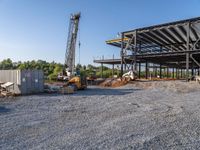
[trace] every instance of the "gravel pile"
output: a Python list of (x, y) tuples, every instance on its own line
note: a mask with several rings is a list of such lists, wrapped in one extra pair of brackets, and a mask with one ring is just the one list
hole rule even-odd
[[(75, 94), (71, 95), (41, 95), (27, 96), (5, 99), (0, 99), (0, 149), (65, 149), (200, 149), (200, 86), (195, 83), (188, 83), (191, 90), (183, 91), (179, 89), (185, 89), (185, 82), (175, 81), (165, 81), (165, 84), (159, 81), (154, 81), (148, 88), (144, 88), (146, 84), (151, 84), (148, 82), (144, 83), (130, 84), (122, 87), (114, 88), (90, 87), (84, 91), (79, 91)], [(170, 89), (171, 86), (175, 89)]]

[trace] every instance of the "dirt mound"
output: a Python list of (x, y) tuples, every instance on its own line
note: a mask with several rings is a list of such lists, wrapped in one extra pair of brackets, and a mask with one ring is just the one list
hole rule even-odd
[(106, 87), (117, 87), (125, 85), (128, 83), (128, 80), (124, 78), (109, 78), (107, 79), (103, 82), (99, 85), (101, 86)]

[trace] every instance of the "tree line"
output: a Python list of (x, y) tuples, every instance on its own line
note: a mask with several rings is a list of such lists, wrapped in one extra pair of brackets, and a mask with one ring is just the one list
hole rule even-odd
[[(9, 58), (1, 61), (0, 62), (0, 70), (18, 69), (22, 70), (27, 69), (32, 69), (43, 70), (44, 74), (46, 78), (52, 80), (56, 79), (58, 74), (62, 72), (63, 68), (63, 64), (54, 62), (48, 62), (43, 60), (39, 60), (35, 61), (36, 60), (28, 61), (20, 62), (22, 61), (14, 62)], [(80, 70), (80, 74), (82, 75), (89, 76), (104, 77), (108, 77), (112, 76), (112, 69), (108, 68), (107, 66), (103, 66), (103, 75), (101, 71), (102, 70), (101, 66), (94, 66), (90, 64), (86, 65), (77, 64), (76, 67), (76, 69)], [(119, 72), (115, 69), (114, 72), (116, 74)]]

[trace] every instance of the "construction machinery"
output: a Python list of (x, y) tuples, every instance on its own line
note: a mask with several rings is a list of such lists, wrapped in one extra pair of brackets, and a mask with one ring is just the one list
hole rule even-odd
[(137, 78), (137, 74), (136, 71), (132, 70), (130, 70), (130, 71), (122, 75), (124, 76), (121, 77), (127, 78), (129, 80), (135, 80)]
[(72, 77), (67, 83), (67, 86), (73, 86), (74, 90), (81, 90), (82, 88), (82, 90), (87, 88), (87, 81), (85, 77), (77, 76)]
[(69, 27), (67, 43), (65, 58), (65, 62), (63, 72), (64, 70), (64, 73), (68, 76), (73, 76), (75, 73), (75, 52), (77, 37), (79, 23), (80, 17), (80, 13), (76, 13), (78, 14), (72, 14), (70, 18)]
[[(66, 50), (64, 67), (63, 69), (63, 73), (58, 75), (58, 79), (60, 80), (67, 81), (67, 85), (71, 85), (74, 86), (74, 89), (84, 89), (87, 87), (86, 78), (81, 76), (75, 68), (75, 53), (77, 37), (79, 26), (79, 22), (81, 14), (79, 13), (75, 13), (77, 14), (72, 14), (70, 18), (68, 36)], [(80, 47), (80, 41), (79, 43), (79, 49)]]

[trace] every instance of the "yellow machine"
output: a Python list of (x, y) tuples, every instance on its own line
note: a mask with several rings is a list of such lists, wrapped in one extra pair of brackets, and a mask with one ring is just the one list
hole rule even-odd
[(67, 83), (67, 85), (75, 86), (74, 87), (75, 90), (86, 89), (87, 87), (87, 82), (86, 77), (76, 76), (72, 77)]

